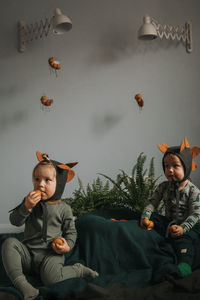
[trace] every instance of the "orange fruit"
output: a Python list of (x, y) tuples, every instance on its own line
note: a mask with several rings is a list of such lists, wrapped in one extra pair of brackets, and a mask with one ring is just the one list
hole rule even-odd
[(47, 96), (43, 96), (39, 99), (42, 101), (47, 100)]
[(150, 220), (146, 217), (145, 216), (142, 220), (143, 225), (147, 227), (149, 226)]
[(149, 219), (149, 223), (148, 228), (152, 229), (154, 226), (154, 222), (150, 220)]
[(39, 190), (34, 190), (34, 193), (37, 194), (39, 195), (37, 196), (41, 196), (42, 192)]
[(54, 62), (54, 58), (52, 57), (51, 56), (48, 60), (49, 63), (53, 63)]
[(174, 225), (170, 226), (170, 231), (175, 232), (177, 228), (177, 225)]
[(142, 98), (142, 94), (139, 93), (135, 95), (135, 99), (137, 100)]
[(61, 69), (61, 65), (59, 64), (57, 64), (56, 69), (60, 70)]
[(60, 238), (54, 238), (52, 242), (59, 245), (63, 245), (64, 243), (62, 239)]

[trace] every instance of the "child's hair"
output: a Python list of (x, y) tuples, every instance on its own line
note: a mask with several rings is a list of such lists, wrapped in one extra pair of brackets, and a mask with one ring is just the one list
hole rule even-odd
[(35, 173), (36, 169), (40, 166), (47, 166), (52, 167), (55, 171), (55, 175), (56, 173), (56, 171), (54, 166), (52, 162), (50, 161), (42, 161), (38, 163), (34, 168), (32, 174), (32, 178), (34, 178)]

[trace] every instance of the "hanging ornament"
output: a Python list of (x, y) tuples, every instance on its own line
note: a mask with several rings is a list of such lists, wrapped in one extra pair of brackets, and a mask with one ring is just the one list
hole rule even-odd
[(59, 61), (54, 59), (54, 57), (50, 57), (48, 60), (49, 65), (54, 72), (55, 72), (55, 73), (57, 77), (57, 71), (61, 69), (61, 65)]
[(142, 98), (142, 94), (139, 94), (139, 93), (135, 95), (135, 99), (137, 102), (138, 106), (142, 109), (143, 105), (144, 107), (144, 102)]
[(46, 111), (50, 111), (50, 108), (53, 103), (53, 99), (49, 99), (47, 96), (43, 96), (40, 98), (41, 104), (41, 109)]

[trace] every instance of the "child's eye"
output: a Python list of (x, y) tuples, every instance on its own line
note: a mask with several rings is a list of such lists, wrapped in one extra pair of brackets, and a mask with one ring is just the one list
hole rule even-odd
[(37, 177), (35, 178), (34, 179), (35, 182), (39, 182), (39, 178)]

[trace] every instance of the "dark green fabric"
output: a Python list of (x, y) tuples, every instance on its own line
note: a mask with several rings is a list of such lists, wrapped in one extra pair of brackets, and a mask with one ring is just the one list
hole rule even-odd
[[(87, 214), (77, 219), (76, 224), (78, 235), (77, 243), (71, 253), (66, 255), (66, 263), (69, 264), (80, 262), (99, 272), (100, 276), (94, 279), (88, 279), (78, 278), (66, 280), (53, 285), (44, 287), (38, 278), (33, 274), (28, 277), (31, 283), (38, 287), (45, 299), (63, 299), (68, 295), (74, 295), (84, 290), (89, 282), (97, 286), (105, 287), (114, 283), (126, 284), (126, 286), (145, 287), (158, 283), (164, 280), (167, 273), (178, 277), (179, 271), (175, 263), (176, 257), (172, 247), (165, 239), (154, 230), (150, 231), (143, 229), (139, 226), (139, 216), (125, 211), (102, 211), (94, 213)], [(0, 269), (0, 290), (8, 290), (21, 295), (14, 288), (6, 275), (1, 260)], [(0, 247), (4, 239), (12, 234), (4, 234), (0, 236)], [(109, 218), (122, 219), (127, 219), (127, 221), (113, 221)], [(13, 236), (22, 239), (23, 233), (12, 235)], [(198, 260), (197, 265), (200, 265)]]
[(83, 292), (76, 294), (76, 296), (68, 296), (63, 300), (181, 300), (196, 300), (200, 299), (200, 270), (197, 270), (185, 278), (177, 279), (176, 280), (169, 276), (168, 279), (157, 284), (142, 288), (133, 286), (128, 286), (124, 284), (120, 283), (113, 283), (106, 287), (102, 287), (89, 283)]
[(180, 270), (182, 277), (184, 277), (191, 274), (192, 273), (191, 266), (188, 264), (184, 262), (181, 263), (180, 264), (179, 262), (178, 267)]

